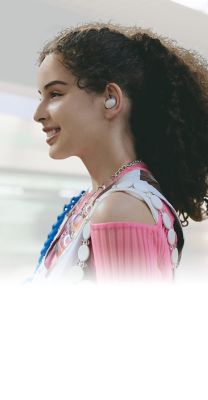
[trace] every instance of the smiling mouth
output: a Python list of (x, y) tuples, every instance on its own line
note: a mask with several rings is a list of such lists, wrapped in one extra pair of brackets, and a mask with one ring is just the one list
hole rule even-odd
[(60, 131), (60, 128), (54, 135), (50, 135), (52, 136), (46, 138), (46, 142), (49, 144), (53, 143), (59, 135)]

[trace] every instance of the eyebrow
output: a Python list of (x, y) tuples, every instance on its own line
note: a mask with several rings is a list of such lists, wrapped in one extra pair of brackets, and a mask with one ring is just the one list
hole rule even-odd
[[(64, 85), (68, 85), (69, 84), (63, 81), (55, 80), (53, 81), (52, 81), (48, 83), (44, 86), (44, 90), (46, 90), (50, 87), (54, 85), (60, 84)], [(38, 90), (38, 93), (41, 94), (41, 92), (42, 91)]]

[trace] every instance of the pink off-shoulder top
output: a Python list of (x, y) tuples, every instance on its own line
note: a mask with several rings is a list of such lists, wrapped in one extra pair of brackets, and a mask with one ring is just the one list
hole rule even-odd
[[(155, 225), (129, 221), (129, 222), (124, 221), (90, 224), (91, 239), (90, 248), (89, 273), (90, 279), (100, 282), (107, 281), (133, 280), (140, 279), (149, 280), (153, 279), (166, 280), (171, 281), (173, 278), (173, 268), (171, 260), (171, 253), (167, 238), (167, 231), (163, 224), (161, 214), (158, 214), (158, 221)], [(64, 227), (56, 244), (54, 245), (44, 261), (45, 266), (48, 270), (53, 269), (53, 265), (58, 263), (59, 256), (63, 253), (65, 248), (71, 244), (65, 241)], [(173, 226), (175, 216), (166, 203), (162, 200), (164, 208), (170, 219)], [(140, 169), (147, 170), (146, 163), (139, 166)], [(134, 166), (132, 170), (139, 167)], [(83, 203), (80, 202), (80, 209)]]
[[(111, 222), (96, 224), (91, 224), (92, 261), (91, 261), (97, 281), (114, 280), (129, 280), (140, 279), (149, 280), (153, 279), (172, 280), (173, 276), (173, 269), (171, 259), (170, 248), (167, 241), (167, 233), (162, 221), (161, 215), (159, 215), (158, 223), (154, 225), (134, 222)], [(170, 211), (166, 210), (172, 222), (175, 219)]]

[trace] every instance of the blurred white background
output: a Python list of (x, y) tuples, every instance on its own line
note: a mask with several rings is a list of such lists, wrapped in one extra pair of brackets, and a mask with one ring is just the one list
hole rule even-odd
[[(36, 63), (38, 52), (46, 40), (53, 37), (60, 30), (81, 23), (93, 21), (112, 22), (151, 28), (156, 32), (170, 37), (186, 48), (197, 50), (208, 59), (208, 50), (207, 46), (208, 28), (207, 2), (191, 2), (188, 8), (188, 2), (163, 0), (157, 1), (127, 0), (96, 0), (92, 1), (80, 0), (33, 0), (6, 1), (1, 10), (0, 35), (1, 39), (0, 112), (1, 140), (0, 156), (0, 279), (19, 281), (33, 272), (42, 246), (53, 223), (70, 196), (89, 186), (90, 181), (85, 167), (76, 157), (65, 160), (51, 160), (48, 155), (48, 146), (40, 128), (32, 118), (38, 99), (36, 84), (37, 67)], [(184, 228), (185, 246), (181, 264), (176, 274), (176, 281), (187, 280), (202, 280), (208, 278), (208, 221), (197, 223), (189, 220), (189, 226)]]

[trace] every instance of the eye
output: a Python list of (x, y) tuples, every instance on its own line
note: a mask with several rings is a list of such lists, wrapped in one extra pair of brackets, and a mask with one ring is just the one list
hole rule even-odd
[(56, 92), (52, 92), (48, 95), (51, 95), (49, 96), (53, 98), (57, 96), (62, 96), (60, 93)]
[[(49, 97), (53, 98), (58, 96), (58, 97), (63, 95), (57, 92), (54, 91), (49, 93)], [(42, 100), (40, 97), (39, 99), (40, 103)]]

